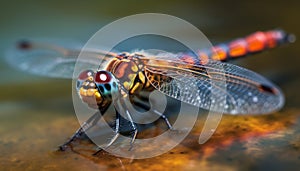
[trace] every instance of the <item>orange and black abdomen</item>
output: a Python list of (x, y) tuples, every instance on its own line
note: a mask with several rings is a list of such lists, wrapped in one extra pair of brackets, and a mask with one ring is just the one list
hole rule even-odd
[(210, 49), (205, 50), (201, 50), (198, 52), (198, 56), (200, 60), (200, 61), (204, 61), (208, 59), (211, 59), (221, 61), (227, 61), (241, 57), (246, 56), (250, 54), (256, 53), (269, 49), (274, 48), (280, 45), (293, 42), (295, 39), (294, 35), (289, 34), (283, 31), (283, 30), (278, 29), (276, 30), (272, 30), (263, 32), (259, 31), (249, 35), (243, 38), (239, 38), (234, 40), (227, 43), (219, 44), (214, 46)]

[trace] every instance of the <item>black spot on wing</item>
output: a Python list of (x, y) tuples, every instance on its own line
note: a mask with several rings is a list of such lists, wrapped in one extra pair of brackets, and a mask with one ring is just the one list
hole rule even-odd
[(260, 91), (272, 94), (276, 95), (278, 93), (277, 90), (273, 87), (269, 87), (271, 86), (261, 84), (260, 86), (259, 84), (259, 87)]

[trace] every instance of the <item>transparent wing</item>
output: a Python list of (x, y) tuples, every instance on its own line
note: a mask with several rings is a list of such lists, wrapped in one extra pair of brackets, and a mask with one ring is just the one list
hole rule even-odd
[[(210, 61), (204, 65), (187, 64), (175, 56), (171, 57), (163, 56), (161, 57), (154, 57), (148, 58), (144, 61), (145, 65), (145, 72), (148, 80), (156, 89), (165, 94), (176, 99), (205, 109), (232, 114), (253, 114), (268, 113), (280, 109), (284, 102), (284, 97), (280, 90), (272, 83), (263, 77), (251, 71), (231, 64), (218, 62), (219, 61)], [(216, 104), (217, 108), (210, 108), (212, 104)]]
[[(115, 53), (100, 51), (102, 50), (90, 49), (86, 50), (83, 52), (81, 52), (81, 47), (84, 47), (80, 44), (72, 41), (54, 40), (50, 40), (48, 39), (44, 41), (25, 41), (19, 42), (16, 46), (9, 49), (6, 54), (6, 59), (9, 64), (23, 71), (43, 76), (62, 78), (72, 78), (75, 64), (77, 61), (77, 65), (83, 68), (89, 68), (92, 66), (98, 66), (99, 58), (105, 59), (106, 57), (115, 55)], [(76, 59), (80, 53), (84, 53), (84, 58)]]

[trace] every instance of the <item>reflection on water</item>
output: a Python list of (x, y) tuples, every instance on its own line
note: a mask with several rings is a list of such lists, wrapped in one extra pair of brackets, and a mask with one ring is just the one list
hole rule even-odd
[[(177, 170), (221, 170), (296, 170), (300, 165), (300, 126), (299, 91), (300, 81), (298, 77), (299, 73), (299, 44), (296, 40), (296, 43), (240, 60), (238, 64), (262, 74), (271, 79), (282, 88), (286, 96), (286, 105), (280, 112), (262, 116), (224, 116), (214, 136), (205, 145), (199, 145), (197, 141), (206, 115), (200, 116), (196, 127), (186, 140), (177, 147), (166, 154), (154, 158), (141, 160), (133, 160), (114, 157), (104, 152), (96, 156), (90, 155), (96, 150), (95, 146), (86, 140), (78, 141), (74, 144), (74, 148), (65, 152), (55, 152), (56, 147), (63, 142), (79, 125), (74, 114), (71, 97), (71, 81), (65, 80), (45, 79), (29, 75), (10, 69), (2, 60), (0, 64), (1, 77), (0, 116), (0, 148), (1, 152), (0, 161), (0, 170), (44, 170), (48, 169), (55, 170), (69, 169), (82, 170), (99, 170), (103, 169), (114, 170), (158, 170), (162, 169)], [(200, 28), (212, 38), (223, 40), (245, 35), (257, 30), (265, 30), (280, 27), (299, 36), (299, 22), (295, 22), (299, 17), (298, 2), (286, 2), (276, 3), (272, 1), (256, 2), (233, 2), (227, 1), (223, 4), (206, 2), (180, 4), (176, 2), (165, 2), (159, 5), (149, 1), (135, 7), (130, 4), (120, 4), (108, 3), (86, 4), (82, 2), (71, 9), (69, 3), (44, 3), (39, 2), (22, 4), (3, 4), (0, 17), (2, 38), (0, 46), (1, 53), (18, 38), (27, 37), (62, 37), (78, 39), (84, 41), (105, 23), (114, 19), (139, 12), (161, 12), (175, 15), (184, 18)], [(155, 128), (144, 131), (140, 134), (148, 134)]]

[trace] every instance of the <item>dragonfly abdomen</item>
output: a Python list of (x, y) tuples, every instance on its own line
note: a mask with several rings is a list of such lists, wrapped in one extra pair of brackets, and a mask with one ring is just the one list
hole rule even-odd
[(283, 31), (283, 30), (278, 29), (276, 30), (272, 30), (263, 32), (261, 31), (256, 32), (249, 35), (243, 38), (239, 38), (234, 40), (227, 43), (219, 44), (214, 46), (210, 49), (203, 52), (199, 51), (199, 56), (203, 61), (203, 53), (206, 54), (209, 59), (211, 59), (221, 61), (226, 61), (237, 58), (249, 55), (250, 54), (261, 52), (265, 50), (270, 49), (277, 47), (282, 44), (294, 42), (295, 38), (294, 35), (289, 34)]
[(191, 64), (199, 64), (203, 65), (207, 64), (209, 60), (220, 61), (227, 61), (235, 59), (246, 56), (252, 54), (257, 53), (283, 45), (281, 44), (291, 43), (295, 41), (295, 36), (287, 33), (282, 30), (278, 29), (276, 30), (272, 30), (263, 32), (259, 31), (242, 38), (238, 38), (234, 40), (224, 43), (218, 44), (208, 49), (203, 49), (198, 51), (196, 55), (190, 53), (186, 53), (180, 54), (180, 59), (186, 63)]

